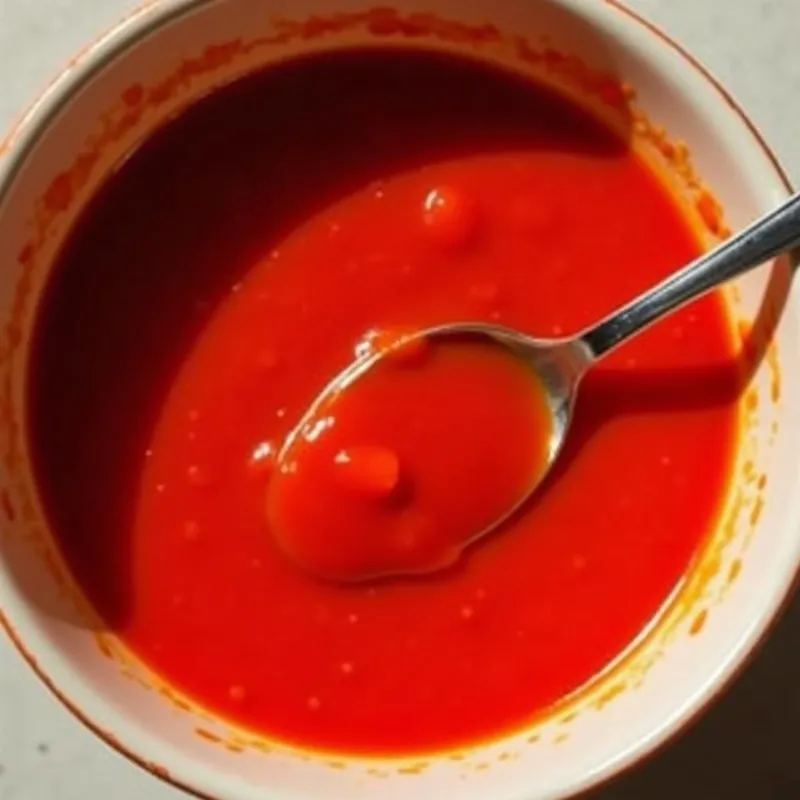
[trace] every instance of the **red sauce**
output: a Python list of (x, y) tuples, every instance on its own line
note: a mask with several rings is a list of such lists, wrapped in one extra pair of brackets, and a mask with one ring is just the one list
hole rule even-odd
[[(352, 359), (354, 343), (375, 328), (408, 329), (468, 318), (496, 322), (545, 336), (561, 336), (594, 321), (699, 253), (698, 243), (671, 197), (624, 143), (575, 108), (518, 78), (455, 58), (397, 51), (332, 55), (286, 64), (206, 98), (149, 140), (121, 166), (75, 228), (43, 304), (31, 372), (31, 431), (39, 480), (52, 525), (76, 577), (110, 628), (179, 689), (234, 721), (302, 746), (372, 754), (424, 752), (509, 733), (593, 678), (634, 641), (676, 588), (717, 518), (735, 446), (739, 384), (723, 304), (713, 295), (650, 330), (598, 366), (584, 383), (567, 449), (530, 506), (450, 568), (431, 575), (346, 586), (313, 578), (285, 557), (267, 523), (265, 508), (277, 448), (323, 387)], [(372, 489), (392, 492), (392, 451), (421, 465), (441, 456), (431, 442), (401, 454), (399, 440), (338, 442), (344, 447), (378, 447), (365, 456), (379, 473)], [(465, 398), (441, 385), (439, 398), (458, 415), (468, 407)], [(463, 490), (465, 504), (485, 490), (482, 483)], [(470, 441), (453, 443), (467, 458)]]
[[(281, 548), (300, 566), (321, 577), (351, 582), (388, 575), (429, 573), (455, 564), (465, 547), (511, 512), (538, 482), (547, 465), (552, 416), (539, 380), (521, 357), (490, 341), (472, 338), (431, 340), (425, 353), (414, 339), (390, 349), (380, 362), (332, 395), (323, 397), (281, 455), (280, 468), (267, 489), (270, 530)], [(342, 225), (359, 224), (343, 216)]]

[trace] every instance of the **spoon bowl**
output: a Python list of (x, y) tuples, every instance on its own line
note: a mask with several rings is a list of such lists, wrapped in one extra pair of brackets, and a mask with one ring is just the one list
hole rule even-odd
[[(532, 374), (539, 400), (546, 408), (547, 424), (542, 433), (546, 447), (532, 462), (535, 468), (527, 485), (490, 523), (459, 539), (458, 555), (514, 515), (529, 499), (538, 487), (559, 455), (567, 437), (581, 379), (594, 360), (588, 346), (580, 337), (557, 339), (536, 338), (514, 329), (475, 321), (449, 324), (420, 329), (393, 336), (387, 344), (357, 348), (358, 357), (326, 385), (284, 441), (277, 455), (278, 471), (293, 472), (296, 468), (295, 456), (297, 444), (318, 440), (334, 422), (331, 410), (340, 395), (354, 387), (380, 364), (392, 359), (405, 360), (405, 350), (413, 353), (437, 344), (490, 345), (508, 352)], [(411, 570), (398, 568), (362, 576), (364, 580), (400, 574), (412, 574)], [(433, 570), (442, 569), (449, 560)], [(425, 574), (431, 570), (413, 570)]]

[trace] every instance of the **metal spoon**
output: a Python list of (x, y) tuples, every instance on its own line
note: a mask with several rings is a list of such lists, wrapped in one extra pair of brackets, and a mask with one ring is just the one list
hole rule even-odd
[[(476, 322), (453, 323), (420, 330), (403, 337), (397, 346), (405, 346), (418, 337), (432, 340), (450, 337), (488, 339), (511, 351), (537, 374), (544, 388), (552, 415), (548, 463), (524, 494), (493, 523), (470, 538), (466, 546), (491, 532), (523, 505), (541, 482), (562, 450), (571, 422), (581, 380), (593, 365), (614, 349), (652, 324), (715, 288), (781, 254), (800, 246), (800, 194), (796, 194), (784, 204), (596, 324), (571, 338), (551, 339), (535, 338), (514, 329)], [(298, 437), (312, 435), (317, 413), (337, 394), (354, 383), (383, 359), (390, 349), (379, 352), (370, 352), (355, 361), (329, 383), (286, 440), (278, 456), (279, 464)]]

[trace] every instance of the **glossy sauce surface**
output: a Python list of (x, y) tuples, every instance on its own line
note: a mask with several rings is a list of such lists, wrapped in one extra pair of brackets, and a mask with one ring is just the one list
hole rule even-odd
[[(426, 577), (343, 586), (313, 579), (286, 559), (267, 526), (265, 506), (274, 451), (324, 385), (350, 361), (365, 331), (481, 318), (544, 336), (561, 336), (594, 321), (696, 255), (699, 247), (672, 200), (626, 145), (578, 111), (520, 79), (469, 62), (411, 52), (370, 52), (321, 57), (276, 68), (205, 100), (151, 139), (123, 165), (84, 217), (62, 255), (57, 277), (44, 304), (33, 366), (31, 430), (42, 491), (54, 528), (76, 576), (106, 622), (158, 671), (192, 697), (241, 724), (304, 746), (351, 752), (420, 752), (461, 745), (515, 729), (595, 676), (634, 640), (675, 589), (716, 520), (735, 448), (739, 383), (723, 306), (716, 296), (697, 303), (612, 355), (585, 382), (566, 452), (532, 505), (448, 570)], [(445, 190), (465, 203), (431, 202), (431, 192)]]
[[(267, 493), (268, 522), (274, 539), (297, 566), (322, 579), (352, 582), (381, 577), (428, 574), (455, 565), (467, 546), (509, 515), (530, 492), (547, 469), (552, 421), (544, 386), (525, 361), (501, 345), (473, 336), (401, 341), (383, 348), (379, 362), (319, 401), (281, 451)], [(374, 357), (369, 338), (355, 349), (367, 348), (366, 358)]]

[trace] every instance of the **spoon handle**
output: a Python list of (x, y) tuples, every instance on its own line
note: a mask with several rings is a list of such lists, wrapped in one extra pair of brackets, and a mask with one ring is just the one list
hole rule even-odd
[(760, 265), (778, 255), (800, 246), (800, 194), (796, 194), (782, 205), (660, 283), (581, 335), (580, 339), (590, 352), (592, 360), (597, 360), (646, 327), (691, 301), (729, 280)]

